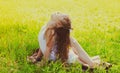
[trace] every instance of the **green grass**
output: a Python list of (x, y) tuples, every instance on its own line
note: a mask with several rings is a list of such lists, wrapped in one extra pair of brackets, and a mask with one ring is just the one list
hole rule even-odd
[[(59, 62), (55, 63), (52, 63), (48, 65), (42, 66), (44, 67), (39, 67), (33, 64), (29, 64), (26, 59), (26, 57), (32, 53), (34, 49), (39, 47), (38, 42), (38, 34), (40, 29), (43, 25), (47, 23), (50, 18), (50, 15), (55, 12), (58, 11), (69, 14), (72, 21), (72, 25), (74, 29), (71, 33), (71, 36), (74, 36), (88, 53), (90, 56), (99, 55), (103, 61), (105, 61), (109, 62), (113, 64), (113, 66), (109, 71), (109, 73), (120, 73), (120, 21), (120, 1), (118, 0), (0, 0), (0, 73), (81, 73), (81, 65), (79, 64), (75, 64), (70, 67), (66, 68), (62, 67), (60, 63)], [(105, 73), (105, 70), (99, 68), (95, 70), (95, 73)]]

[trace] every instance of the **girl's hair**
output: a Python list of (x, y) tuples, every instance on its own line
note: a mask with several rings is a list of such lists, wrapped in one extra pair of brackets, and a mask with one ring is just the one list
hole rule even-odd
[(62, 26), (61, 28), (56, 28), (55, 31), (56, 36), (55, 41), (55, 42), (57, 46), (56, 47), (57, 51), (56, 54), (57, 58), (61, 60), (62, 62), (66, 62), (67, 58), (68, 60), (68, 55), (70, 43), (70, 31), (66, 29), (65, 30)]
[(63, 63), (66, 62), (67, 58), (68, 60), (68, 55), (70, 44), (70, 36), (71, 22), (68, 16), (64, 14), (59, 14), (61, 13), (57, 14), (53, 15), (55, 14), (51, 15), (55, 17), (54, 18), (53, 21), (51, 17), (51, 20), (48, 22), (46, 32), (45, 31), (45, 36), (47, 44), (47, 45), (51, 44), (48, 42), (51, 41), (51, 38), (54, 38), (54, 43), (56, 46), (55, 50), (56, 49), (57, 50), (56, 53), (57, 58), (61, 60)]

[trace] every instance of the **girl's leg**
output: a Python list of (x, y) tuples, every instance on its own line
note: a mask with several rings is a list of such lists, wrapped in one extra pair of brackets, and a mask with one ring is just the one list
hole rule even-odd
[(78, 55), (79, 59), (81, 62), (82, 63), (86, 64), (90, 66), (92, 69), (94, 66), (94, 62), (91, 58), (85, 51), (74, 38), (71, 38), (71, 46), (73, 47), (73, 51)]
[(28, 61), (34, 62), (32, 63), (36, 63), (36, 62), (41, 60), (43, 55), (41, 51), (41, 49), (37, 49), (35, 53), (31, 56), (30, 56), (26, 59), (28, 59)]
[[(78, 55), (78, 61), (82, 64), (86, 66), (90, 66), (88, 67), (93, 68), (96, 66), (99, 66), (101, 64), (100, 57), (99, 56), (95, 56), (91, 58), (79, 44), (74, 38), (71, 38), (71, 46), (74, 52), (74, 53)], [(113, 66), (109, 63), (105, 62), (105, 63), (102, 64), (105, 65), (106, 68), (109, 68)]]
[(100, 58), (97, 54), (97, 56), (95, 56), (91, 58), (96, 66), (99, 66), (101, 62)]
[(43, 54), (40, 48), (36, 56), (36, 58), (42, 58)]
[[(95, 56), (91, 58), (94, 63), (95, 66), (99, 66), (101, 61), (100, 62), (100, 57), (99, 56)], [(78, 63), (79, 61), (82, 65), (86, 66), (90, 66), (89, 65), (78, 57)]]
[[(78, 57), (78, 59), (77, 59), (80, 64), (82, 64), (82, 70), (84, 71), (88, 70), (89, 67), (89, 65), (87, 64)], [(92, 60), (95, 64), (94, 68), (95, 67), (98, 67), (100, 64), (100, 57), (99, 56), (95, 56), (91, 58)], [(91, 72), (93, 72), (94, 69), (91, 67), (89, 70)]]

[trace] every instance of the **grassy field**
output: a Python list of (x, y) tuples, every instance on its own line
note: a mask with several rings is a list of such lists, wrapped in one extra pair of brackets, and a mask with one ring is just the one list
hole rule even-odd
[[(99, 55), (103, 61), (105, 61), (109, 62), (113, 64), (113, 66), (109, 71), (109, 73), (120, 73), (120, 21), (120, 0), (0, 0), (0, 73), (81, 73), (81, 65), (76, 63), (70, 67), (66, 68), (62, 67), (60, 63), (59, 62), (53, 63), (51, 63), (42, 67), (39, 67), (33, 64), (28, 63), (26, 59), (26, 57), (32, 53), (35, 49), (39, 47), (38, 42), (38, 33), (42, 26), (47, 23), (50, 18), (51, 14), (57, 11), (59, 11), (63, 13), (69, 14), (72, 21), (72, 25), (74, 29), (71, 33), (71, 36), (75, 37), (86, 51), (87, 51), (90, 56)], [(99, 68), (95, 70), (95, 73), (106, 73), (104, 69), (100, 68)]]

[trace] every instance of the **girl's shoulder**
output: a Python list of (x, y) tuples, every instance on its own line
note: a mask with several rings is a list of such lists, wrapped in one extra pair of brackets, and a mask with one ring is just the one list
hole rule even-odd
[(46, 30), (46, 26), (48, 26), (46, 24), (42, 26), (40, 31)]
[(38, 36), (38, 38), (43, 37), (46, 30), (46, 25), (43, 25), (40, 30)]

